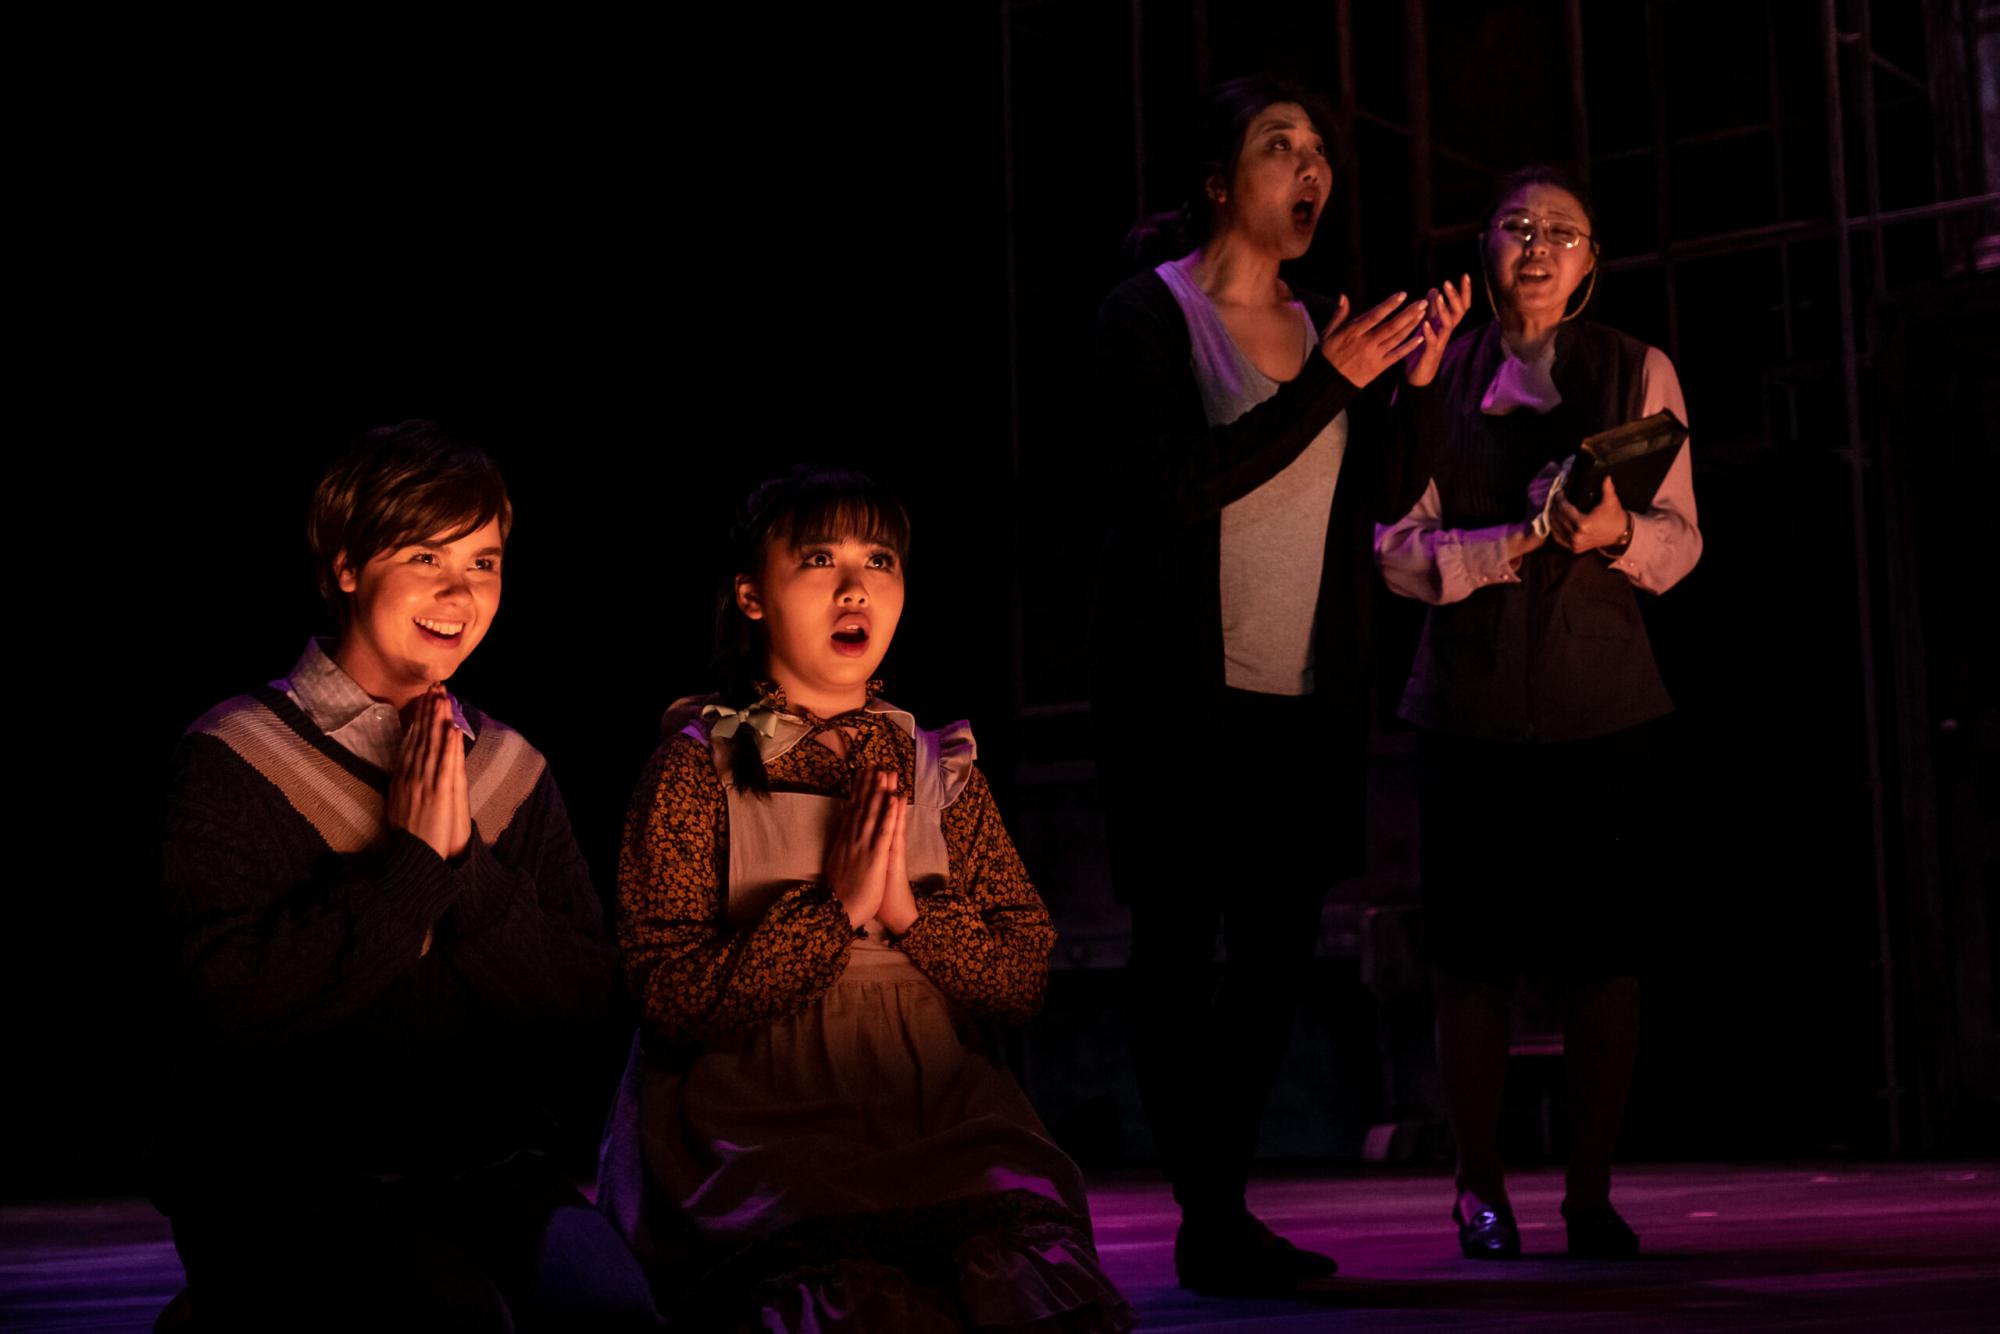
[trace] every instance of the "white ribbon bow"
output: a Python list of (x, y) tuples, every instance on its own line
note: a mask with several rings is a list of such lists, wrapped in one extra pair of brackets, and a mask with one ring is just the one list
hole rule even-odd
[(715, 704), (704, 706), (701, 715), (703, 720), (712, 724), (711, 735), (718, 738), (732, 738), (741, 726), (747, 726), (753, 731), (767, 739), (773, 738), (777, 732), (779, 714), (775, 708), (759, 703), (741, 711)]

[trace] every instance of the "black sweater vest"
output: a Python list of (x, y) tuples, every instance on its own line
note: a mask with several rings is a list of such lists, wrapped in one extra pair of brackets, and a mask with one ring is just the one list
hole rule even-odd
[[(1521, 560), (1518, 583), (1484, 587), (1460, 602), (1430, 608), (1401, 713), (1417, 726), (1458, 735), (1495, 740), (1569, 741), (1602, 735), (1669, 713), (1673, 707), (1659, 676), (1631, 583), (1596, 551), (1575, 555), (1551, 541)], [(1584, 437), (1641, 415), (1646, 345), (1603, 326), (1578, 322), (1558, 330), (1553, 378), (1563, 401), (1546, 415), (1520, 410), (1496, 417), (1480, 412), (1480, 401), (1505, 355), (1499, 328), (1493, 324), (1450, 352), (1440, 374), (1447, 386), (1449, 412), (1433, 467), (1445, 527), (1471, 529), (1519, 521), (1527, 514), (1527, 484), (1544, 465), (1573, 453)]]

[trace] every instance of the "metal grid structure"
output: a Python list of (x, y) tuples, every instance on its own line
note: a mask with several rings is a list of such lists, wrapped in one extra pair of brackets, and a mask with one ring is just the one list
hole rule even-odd
[[(1878, 647), (1884, 637), (1873, 593), (1879, 582), (1869, 543), (1883, 516), (1874, 512), (1876, 439), (1863, 404), (1891, 282), (1886, 239), (1893, 228), (1934, 227), (1939, 270), (1947, 276), (2000, 265), (2000, 180), (1991, 180), (1991, 144), (1982, 162), (1976, 66), (1995, 61), (2000, 6), (1983, 0), (1923, 0), (1924, 70), (1914, 72), (1877, 51), (1872, 0), (1811, 0), (1823, 86), (1824, 148), (1824, 209), (1793, 217), (1800, 192), (1784, 151), (1791, 108), (1781, 94), (1779, 10), (1795, 21), (1802, 6), (1766, 0), (1757, 15), (1768, 60), (1769, 92), (1764, 119), (1676, 137), (1669, 128), (1668, 30), (1678, 6), (1670, 0), (1644, 0), (1644, 69), (1652, 106), (1650, 143), (1594, 151), (1585, 38), (1595, 12), (1581, 0), (1550, 0), (1561, 7), (1571, 158), (1588, 171), (1639, 161), (1650, 164), (1655, 206), (1653, 249), (1606, 261), (1605, 272), (1653, 275), (1664, 297), (1663, 340), (1669, 356), (1681, 361), (1683, 280), (1691, 264), (1727, 256), (1761, 254), (1775, 257), (1783, 354), (1791, 363), (1801, 347), (1794, 256), (1799, 247), (1832, 243), (1838, 356), (1838, 400), (1851, 522), (1853, 598), (1880, 981), (1882, 1088), (1889, 1148), (1899, 1152), (1905, 1141), (1895, 976)], [(1438, 219), (1434, 184), (1439, 164), (1496, 177), (1498, 169), (1446, 141), (1433, 126), (1432, 0), (1401, 0), (1403, 104), (1393, 112), (1363, 102), (1357, 81), (1354, 0), (1332, 0), (1340, 121), (1334, 146), (1341, 191), (1341, 259), (1352, 282), (1363, 273), (1359, 182), (1375, 165), (1363, 159), (1363, 126), (1402, 142), (1416, 271), (1431, 272), (1439, 249), (1471, 238), (1478, 222)], [(1688, 236), (1676, 230), (1674, 154), (1720, 141), (1766, 139), (1779, 221)], [(1017, 252), (1016, 23), (1063, 0), (1001, 0), (999, 23), (1010, 359), (1011, 478), (1025, 491), (1026, 467), (1021, 440), (1021, 277)], [(1932, 136), (1931, 199), (1914, 205), (1885, 209), (1879, 124), (1885, 86), (1891, 100), (1925, 102)], [(1127, 0), (1133, 215), (1149, 208), (1147, 21), (1162, 11)], [(1029, 682), (1029, 627), (1017, 558), (1013, 602), (1013, 706), (1023, 731), (1079, 719), (1089, 706), (1074, 699), (1035, 698)], [(1205, 89), (1211, 78), (1211, 21), (1206, 0), (1184, 12), (1193, 85)], [(1023, 783), (1074, 781), (1089, 765), (1075, 756), (1022, 767)], [(1782, 419), (1768, 424), (1774, 437), (1797, 439), (1800, 381), (1778, 377)], [(1014, 551), (1023, 550), (1018, 505)], [(1903, 725), (1923, 728), (1929, 720), (1905, 717)], [(1999, 137), (1989, 119), (1983, 137)]]

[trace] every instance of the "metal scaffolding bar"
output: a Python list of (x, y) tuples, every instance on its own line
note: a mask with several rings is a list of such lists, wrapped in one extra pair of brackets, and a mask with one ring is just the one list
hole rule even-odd
[(1566, 0), (1565, 9), (1566, 56), (1569, 90), (1572, 163), (1579, 172), (1587, 176), (1592, 161), (1590, 144), (1584, 38), (1582, 26), (1582, 0)]
[(1846, 452), (1849, 470), (1856, 608), (1867, 777), (1866, 792), (1872, 849), (1882, 1030), (1882, 1063), (1889, 1152), (1901, 1153), (1901, 1093), (1898, 1069), (1894, 975), (1882, 784), (1882, 764), (1868, 536), (1868, 506), (1861, 420), (1859, 357), (1854, 333), (1855, 297), (1853, 289), (1851, 231), (1848, 210), (1837, 0), (1821, 0), (1822, 49), (1824, 64), (1828, 178), (1836, 252), (1838, 317)]
[(1838, 33), (1841, 44), (1856, 46), (1862, 50), (1861, 58), (1867, 68), (1883, 72), (1918, 91), (1928, 92), (1928, 84), (1872, 49), (1872, 32), (1867, 21), (1865, 4), (1857, 31)]
[(1434, 222), (1432, 188), (1432, 137), (1429, 91), (1429, 56), (1426, 0), (1405, 0), (1406, 62), (1405, 95), (1409, 121), (1409, 148), (1410, 188), (1413, 228), (1416, 237), (1415, 272), (1431, 273), (1434, 250), (1429, 237)]
[[(1470, 156), (1445, 144), (1438, 143), (1433, 138), (1430, 151), (1434, 156), (1483, 173), (1494, 174), (1495, 168), (1490, 164)], [(1413, 132), (1410, 126), (1365, 108), (1357, 108), (1354, 114), (1357, 120), (1391, 132), (1401, 137), (1411, 137)]]
[[(1853, 0), (1858, 24), (1857, 45), (1860, 57), (1856, 83), (1859, 115), (1862, 123), (1864, 202), (1869, 215), (1881, 212), (1880, 168), (1870, 0)], [(1879, 301), (1887, 292), (1885, 234), (1879, 228), (1871, 231), (1871, 270), (1868, 336), (1871, 357), (1880, 344)]]
[(1888, 59), (1871, 51), (1869, 58), (1873, 68), (1880, 72), (1888, 75), (1916, 91), (1929, 94), (1928, 82), (1919, 78)]
[[(1753, 124), (1725, 128), (1675, 138), (1670, 142), (1673, 148), (1696, 147), (1770, 134), (1772, 127), (1767, 121)], [(1654, 152), (1654, 148), (1650, 145), (1610, 151), (1597, 158), (1597, 162), (1611, 162), (1645, 157)]]
[[(1731, 231), (1675, 243), (1671, 258), (1676, 262), (1746, 252), (1825, 238), (1842, 226), (1849, 231), (1877, 230), (1905, 223), (1941, 218), (2000, 205), (2000, 191), (1870, 214), (1848, 216), (1841, 224), (1826, 219), (1802, 219)], [(1600, 267), (1607, 273), (1644, 269), (1663, 265), (1668, 258), (1656, 250), (1623, 256), (1603, 262)], [(1473, 224), (1437, 229), (1440, 237), (1459, 232), (1468, 234)]]
[(1134, 176), (1134, 217), (1143, 217), (1148, 211), (1146, 126), (1144, 92), (1143, 27), (1142, 0), (1129, 0), (1130, 49), (1129, 56), (1131, 85)]
[(1365, 278), (1365, 259), (1362, 249), (1362, 223), (1357, 122), (1359, 114), (1354, 54), (1352, 0), (1336, 0), (1335, 11), (1337, 55), (1340, 87), (1339, 94), (1340, 123), (1335, 132), (1339, 194), (1342, 201), (1343, 237), (1346, 253), (1344, 281), (1358, 296), (1368, 290)]
[(1017, 235), (1017, 184), (1015, 129), (1013, 12), (1011, 0), (998, 0), (1000, 64), (1002, 197), (1004, 228), (1003, 259), (1005, 281), (1009, 483), (1015, 502), (1008, 507), (1010, 630), (1010, 703), (1018, 719), (1026, 703), (1027, 645), (1025, 588), (1022, 576), (1024, 537), (1019, 499), (1023, 492), (1025, 470), (1021, 434), (1019, 281)]
[(1666, 353), (1677, 364), (1682, 360), (1678, 316), (1678, 289), (1673, 240), (1672, 193), (1672, 158), (1668, 116), (1669, 93), (1666, 66), (1665, 35), (1665, 13), (1663, 0), (1648, 0), (1646, 10), (1648, 63), (1653, 142), (1656, 228), (1664, 282)]
[[(1771, 160), (1775, 210), (1780, 220), (1790, 218), (1786, 184), (1780, 62), (1775, 12), (1771, 0), (1766, 0), (1763, 13), (1766, 47)], [(1776, 245), (1779, 275), (1783, 355), (1788, 364), (1797, 358), (1797, 346), (1794, 310), (1790, 242), (1781, 238)], [(1782, 387), (1786, 409), (1786, 441), (1795, 441), (1799, 433), (1798, 392), (1795, 385), (1786, 382)]]

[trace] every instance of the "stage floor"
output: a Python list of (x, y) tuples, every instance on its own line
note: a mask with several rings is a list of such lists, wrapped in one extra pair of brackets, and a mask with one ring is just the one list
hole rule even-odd
[[(1176, 1218), (1168, 1192), (1146, 1176), (1128, 1175), (1094, 1179), (1093, 1204), (1102, 1258), (1152, 1329), (1213, 1331), (1394, 1330), (1649, 1330), (1653, 1329), (1992, 1330), (2000, 1321), (2000, 1162), (1634, 1167), (1621, 1174), (1617, 1202), (1644, 1240), (1647, 1256), (1634, 1262), (1586, 1264), (1563, 1259), (1559, 1173), (1518, 1173), (1512, 1187), (1528, 1255), (1512, 1265), (1460, 1260), (1448, 1219), (1450, 1184), (1439, 1176), (1363, 1170), (1329, 1177), (1273, 1177), (1253, 1186), (1252, 1207), (1282, 1234), (1339, 1258), (1343, 1272), (1313, 1299), (1278, 1302), (1211, 1301), (1185, 1294), (1173, 1285), (1171, 1247)], [(0, 1331), (143, 1331), (179, 1287), (181, 1275), (165, 1223), (139, 1200), (0, 1206)]]

